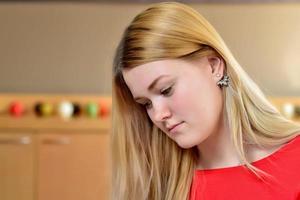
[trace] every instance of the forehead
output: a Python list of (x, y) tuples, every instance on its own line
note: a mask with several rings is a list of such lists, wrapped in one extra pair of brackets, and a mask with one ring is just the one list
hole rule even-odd
[(154, 80), (158, 77), (162, 75), (175, 76), (183, 72), (184, 68), (184, 67), (181, 66), (185, 63), (184, 62), (183, 60), (176, 59), (172, 60), (165, 60), (155, 61), (140, 65), (136, 67), (129, 69), (124, 70), (123, 72), (123, 76), (126, 83), (130, 89), (130, 90), (141, 87), (146, 87)]
[(181, 68), (177, 67), (184, 61), (178, 60), (162, 60), (158, 61), (155, 61), (140, 65), (136, 67), (129, 69), (124, 70), (123, 73), (124, 79), (129, 81), (132, 79), (140, 78), (142, 79), (146, 79), (152, 77), (158, 76), (165, 73), (172, 74), (176, 73)]

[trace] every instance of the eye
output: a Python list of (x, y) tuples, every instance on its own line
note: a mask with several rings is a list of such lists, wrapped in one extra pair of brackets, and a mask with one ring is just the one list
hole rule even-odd
[(168, 88), (161, 91), (161, 94), (165, 96), (170, 96), (171, 95), (172, 87), (171, 85), (169, 88), (168, 86)]
[(147, 102), (141, 105), (147, 109), (150, 109), (152, 104), (150, 103), (152, 102)]

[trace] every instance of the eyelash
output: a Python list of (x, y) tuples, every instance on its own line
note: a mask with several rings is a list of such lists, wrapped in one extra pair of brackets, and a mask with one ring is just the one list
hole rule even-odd
[[(162, 95), (167, 97), (171, 95), (171, 92), (173, 88), (173, 86), (171, 86), (166, 89), (161, 91), (160, 94), (162, 94)], [(148, 102), (144, 104), (141, 105), (147, 109), (149, 109), (149, 106), (152, 104)]]
[(166, 89), (161, 91), (161, 94), (165, 96), (169, 96), (171, 93), (172, 87), (174, 86), (171, 86)]

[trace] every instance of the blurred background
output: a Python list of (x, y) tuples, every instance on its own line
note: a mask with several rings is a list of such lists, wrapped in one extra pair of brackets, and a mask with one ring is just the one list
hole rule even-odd
[[(112, 62), (115, 50), (125, 28), (135, 15), (156, 1), (144, 0), (117, 0), (109, 1), (93, 0), (89, 1), (79, 0), (50, 0), (46, 1), (0, 1), (0, 200), (86, 200), (109, 199), (111, 174), (110, 166), (109, 134), (111, 129), (110, 118), (111, 114)], [(206, 17), (217, 30), (242, 66), (277, 107), (288, 117), (299, 121), (300, 109), (300, 0), (270, 0), (266, 1), (252, 0), (191, 0), (182, 2), (189, 4)]]

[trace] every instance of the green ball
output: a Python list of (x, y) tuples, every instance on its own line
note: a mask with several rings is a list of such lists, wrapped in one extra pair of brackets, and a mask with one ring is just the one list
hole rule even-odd
[(95, 103), (88, 103), (86, 107), (86, 111), (89, 117), (96, 118), (98, 115), (98, 105)]

